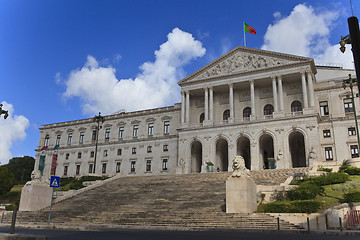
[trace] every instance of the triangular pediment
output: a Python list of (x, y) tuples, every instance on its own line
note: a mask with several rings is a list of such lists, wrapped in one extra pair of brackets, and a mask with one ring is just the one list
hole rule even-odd
[(236, 48), (223, 55), (217, 59), (177, 83), (180, 85), (196, 82), (207, 79), (236, 75), (267, 70), (271, 70), (284, 67), (295, 66), (300, 64), (309, 63), (314, 67), (313, 59), (309, 58), (286, 54), (262, 50), (243, 47), (236, 47)]

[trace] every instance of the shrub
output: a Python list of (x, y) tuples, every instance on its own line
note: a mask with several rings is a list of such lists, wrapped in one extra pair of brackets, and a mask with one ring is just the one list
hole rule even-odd
[(272, 200), (270, 201), (283, 201), (287, 200), (287, 192), (281, 191), (274, 190), (276, 191), (271, 195), (270, 199)]
[(259, 207), (258, 212), (280, 213), (312, 213), (318, 211), (320, 208), (320, 202), (313, 200), (298, 200), (300, 201), (280, 202), (273, 202), (265, 204), (263, 204)]
[(329, 168), (325, 168), (322, 167), (318, 168), (317, 172), (318, 171), (319, 171), (330, 172), (328, 173), (332, 172), (333, 169)]
[(356, 191), (352, 192), (349, 193), (345, 194), (344, 193), (344, 198), (343, 202), (349, 203), (352, 202), (360, 202), (360, 191)]
[(290, 200), (308, 200), (313, 199), (320, 193), (324, 191), (324, 189), (320, 186), (316, 185), (311, 182), (303, 182), (298, 188), (288, 191), (287, 195)]
[(5, 208), (6, 211), (15, 211), (13, 210), (17, 209), (19, 208), (15, 205), (6, 205)]
[(360, 175), (360, 168), (347, 165), (344, 166), (344, 165), (340, 167), (339, 171), (345, 172), (346, 173), (350, 175)]

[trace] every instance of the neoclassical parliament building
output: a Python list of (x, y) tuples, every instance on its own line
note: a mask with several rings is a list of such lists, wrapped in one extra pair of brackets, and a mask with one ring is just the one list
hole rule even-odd
[[(280, 53), (242, 47), (237, 47), (177, 83), (181, 88), (181, 103), (177, 103), (172, 106), (132, 112), (124, 112), (105, 116), (99, 132), (93, 118), (43, 125), (40, 129), (40, 138), (36, 156), (35, 170), (38, 168), (41, 148), (47, 146), (45, 162), (45, 176), (50, 174), (53, 147), (59, 144), (56, 172), (56, 176), (69, 177), (92, 175), (96, 164), (95, 174), (110, 176), (167, 175), (197, 173), (212, 171), (231, 171), (231, 161), (237, 155), (243, 156), (247, 168), (251, 170), (308, 167), (323, 165), (340, 165), (345, 161), (359, 157), (353, 107), (350, 88), (343, 88), (343, 80), (349, 79), (349, 73), (355, 78), (355, 71), (332, 66), (315, 66), (314, 59)], [(358, 98), (355, 98), (356, 109), (360, 109)], [(94, 149), (98, 138), (97, 150)], [(358, 92), (356, 85), (353, 89)]]

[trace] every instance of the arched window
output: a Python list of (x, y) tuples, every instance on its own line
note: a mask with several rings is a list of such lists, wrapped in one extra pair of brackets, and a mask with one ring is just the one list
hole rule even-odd
[(244, 119), (249, 118), (250, 118), (251, 114), (251, 108), (249, 107), (245, 107), (243, 111), (243, 117)]
[(302, 105), (300, 101), (295, 100), (295, 102), (294, 100), (291, 104), (291, 112), (298, 112), (302, 111)]
[(271, 104), (267, 104), (266, 106), (265, 104), (264, 111), (264, 116), (268, 116), (273, 114), (272, 113), (274, 112), (274, 109), (272, 105)]
[(203, 113), (201, 114), (199, 120), (200, 118), (200, 123), (203, 123), (205, 118), (205, 114)]
[(49, 137), (50, 139), (49, 135), (46, 135), (45, 137), (44, 146), (49, 146)]
[(223, 120), (228, 120), (230, 117), (230, 110), (228, 109), (224, 111), (223, 114)]

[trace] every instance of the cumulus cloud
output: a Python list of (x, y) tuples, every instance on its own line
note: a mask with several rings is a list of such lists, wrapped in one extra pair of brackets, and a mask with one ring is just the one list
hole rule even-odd
[(339, 16), (340, 12), (336, 10), (332, 11), (329, 10), (317, 12), (310, 6), (299, 4), (292, 11), (289, 15), (282, 18), (279, 12), (274, 13), (275, 23), (268, 26), (267, 31), (264, 37), (264, 43), (261, 49), (283, 52), (303, 56), (315, 58), (315, 62), (330, 63), (341, 63), (346, 68), (354, 68), (352, 60), (351, 54), (347, 53), (344, 56), (339, 50), (338, 43), (335, 45), (331, 45), (329, 41), (331, 27), (335, 22)]
[(81, 99), (83, 112), (86, 114), (95, 114), (100, 111), (104, 114), (111, 114), (118, 110), (123, 109), (129, 111), (152, 108), (174, 103), (179, 100), (179, 89), (177, 85), (178, 80), (185, 76), (182, 67), (194, 59), (203, 56), (206, 51), (201, 42), (195, 39), (192, 35), (177, 28), (168, 34), (166, 42), (160, 45), (160, 49), (155, 51), (155, 62), (144, 62), (140, 67), (140, 72), (135, 79), (117, 79), (115, 75), (115, 68), (110, 66), (106, 67), (100, 66), (97, 60), (92, 56), (88, 56), (85, 64), (81, 69), (73, 70), (65, 81), (66, 90), (62, 95), (66, 98), (77, 97)]
[(14, 115), (14, 110), (13, 105), (3, 101), (3, 110), (7, 110), (9, 114), (8, 118), (5, 120), (1, 115), (0, 122), (0, 131), (1, 135), (0, 140), (0, 165), (6, 164), (12, 156), (11, 152), (11, 148), (14, 142), (18, 140), (22, 140), (27, 136), (25, 131), (29, 126), (29, 120), (25, 117), (21, 115)]

